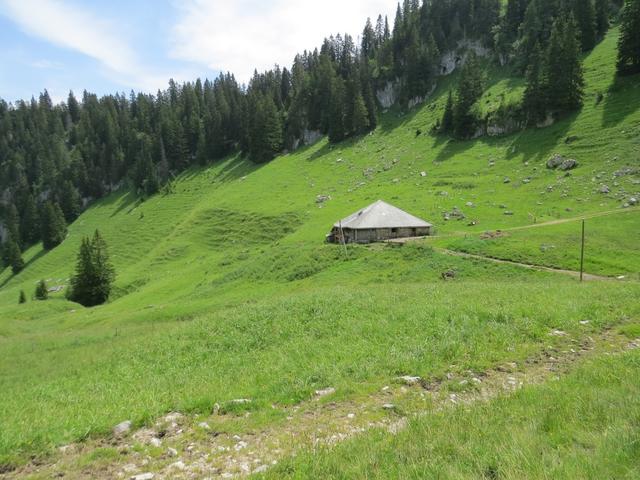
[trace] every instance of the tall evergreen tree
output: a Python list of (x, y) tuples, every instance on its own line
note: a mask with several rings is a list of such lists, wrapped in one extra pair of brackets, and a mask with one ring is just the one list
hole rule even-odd
[(331, 91), (330, 104), (330, 117), (328, 135), (331, 142), (336, 143), (342, 141), (345, 137), (346, 127), (345, 123), (346, 119), (345, 108), (345, 95), (346, 97), (344, 82), (340, 77), (334, 79)]
[(531, 57), (531, 62), (526, 73), (526, 86), (523, 99), (523, 108), (526, 118), (528, 124), (533, 125), (539, 122), (545, 118), (547, 109), (546, 88), (543, 65), (544, 58), (539, 43), (535, 49)]
[(49, 251), (64, 241), (67, 233), (67, 227), (65, 222), (64, 215), (58, 203), (46, 202), (41, 213), (41, 226), (42, 230), (41, 235), (44, 249)]
[(484, 90), (483, 79), (483, 73), (480, 67), (477, 57), (472, 51), (461, 71), (454, 107), (454, 131), (457, 136), (461, 138), (466, 138), (471, 136), (474, 132), (476, 120), (472, 108), (482, 95)]
[(18, 299), (19, 304), (25, 304), (27, 301), (26, 295), (24, 291), (25, 290), (20, 290), (19, 297), (19, 301)]
[(59, 203), (67, 223), (71, 223), (77, 219), (81, 212), (82, 202), (78, 189), (69, 180), (65, 180), (62, 184), (59, 196)]
[(266, 95), (258, 94), (254, 104), (254, 117), (251, 126), (251, 132), (249, 142), (249, 153), (252, 160), (258, 163), (268, 162), (273, 159), (282, 147), (283, 141), (283, 127), (281, 117), (272, 98)]
[(453, 109), (454, 107), (453, 94), (450, 89), (447, 100), (440, 127), (440, 131), (443, 133), (449, 133), (453, 132), (454, 122), (454, 113)]
[(605, 35), (609, 28), (610, 22), (609, 16), (610, 14), (610, 0), (595, 0), (595, 14), (596, 30), (598, 38), (601, 39)]
[(572, 0), (573, 2), (572, 8), (573, 16), (576, 22), (580, 35), (579, 35), (581, 43), (582, 51), (589, 51), (595, 46), (597, 37), (596, 24), (596, 12), (595, 12), (593, 0)]
[(618, 54), (617, 67), (618, 73), (625, 75), (640, 73), (640, 0), (626, 0), (621, 15), (620, 30), (620, 34), (618, 46)]
[(578, 30), (575, 22), (571, 16), (567, 18), (559, 18), (554, 24), (547, 52), (545, 73), (548, 104), (551, 109), (562, 112), (571, 111), (579, 108), (582, 104), (584, 84), (583, 71), (580, 59), (580, 45), (578, 41)]
[(115, 278), (115, 272), (109, 260), (106, 243), (97, 230), (91, 240), (87, 237), (83, 238), (77, 258), (76, 269), (70, 283), (70, 287), (67, 293), (69, 299), (87, 307), (91, 307), (105, 303), (111, 294), (113, 282)]
[(4, 255), (3, 253), (4, 260), (8, 266), (11, 266), (13, 274), (17, 274), (21, 272), (24, 268), (24, 261), (21, 254), (20, 248), (15, 240), (11, 237), (9, 237), (4, 246)]

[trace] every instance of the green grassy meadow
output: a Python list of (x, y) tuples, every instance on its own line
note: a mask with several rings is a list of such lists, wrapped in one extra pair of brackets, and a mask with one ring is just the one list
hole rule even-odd
[(495, 478), (514, 479), (580, 478), (585, 479), (633, 479), (640, 475), (638, 423), (640, 419), (639, 384), (633, 380), (640, 372), (640, 354), (633, 352), (620, 357), (604, 357), (586, 364), (566, 378), (543, 386), (525, 388), (510, 397), (503, 397), (470, 409), (461, 407), (412, 421), (407, 429), (396, 436), (380, 431), (349, 441), (333, 450), (305, 454), (283, 462), (265, 478), (385, 479), (390, 478), (420, 479), (425, 478), (460, 479)]
[[(614, 80), (616, 34), (614, 30), (585, 60), (586, 98), (583, 110), (547, 128), (459, 143), (424, 133), (438, 120), (455, 77), (444, 79), (428, 103), (406, 113), (396, 108), (384, 115), (375, 133), (334, 146), (323, 141), (259, 166), (237, 157), (180, 175), (170, 191), (144, 200), (123, 189), (96, 203), (71, 226), (66, 242), (47, 254), (37, 245), (25, 253), (26, 269), (14, 277), (8, 268), (0, 276), (0, 465), (15, 466), (50, 454), (66, 443), (107, 435), (114, 424), (130, 418), (139, 427), (168, 411), (210, 412), (214, 404), (238, 398), (252, 398), (251, 408), (269, 422), (282, 415), (269, 407), (274, 403), (292, 405), (309, 398), (314, 390), (334, 385), (345, 399), (375, 391), (391, 378), (404, 374), (436, 379), (454, 365), (456, 369), (480, 371), (501, 362), (525, 359), (554, 341), (548, 333), (557, 328), (577, 337), (618, 325), (633, 330), (640, 319), (640, 209), (622, 207), (640, 188), (640, 79)], [(561, 476), (621, 473), (606, 452), (615, 452), (627, 473), (637, 472), (622, 441), (607, 437), (589, 442), (606, 419), (616, 417), (612, 427), (633, 440), (629, 422), (638, 416), (632, 379), (638, 368), (637, 354), (618, 360), (604, 360), (566, 381), (484, 406), (417, 423), (396, 439), (375, 433), (317, 461), (305, 456), (278, 471), (305, 479), (304, 471), (335, 479), (344, 462), (359, 458), (352, 468), (372, 469), (370, 478), (415, 477), (426, 472), (450, 478), (476, 478), (480, 469), (494, 468), (509, 478), (545, 478), (540, 466), (518, 471), (517, 462), (535, 463), (536, 446), (554, 438), (562, 448), (545, 447), (543, 465), (552, 465)], [(391, 245), (351, 246), (346, 251), (323, 242), (333, 222), (381, 198), (435, 224), (440, 237), (400, 247)], [(89, 310), (65, 300), (63, 290), (44, 302), (30, 300), (36, 284), (42, 278), (51, 286), (66, 286), (81, 239), (98, 228), (108, 243), (117, 275), (115, 295), (108, 304)], [(564, 269), (577, 269), (580, 217), (612, 211), (611, 215), (589, 218), (586, 269), (588, 273), (627, 278), (623, 281), (580, 283), (570, 277), (440, 254), (431, 245)], [(576, 434), (574, 445), (558, 430), (569, 403), (560, 404), (546, 429), (525, 419), (547, 408), (554, 397), (578, 398), (583, 391), (595, 403), (582, 403), (593, 424), (569, 417), (563, 427)], [(504, 70), (492, 69), (482, 106), (490, 111), (523, 87)], [(545, 168), (546, 160), (556, 152), (576, 159), (581, 165), (568, 176)], [(595, 398), (600, 384), (614, 407), (629, 406), (629, 418), (621, 419)], [(469, 442), (464, 452), (449, 444), (446, 425)], [(421, 451), (411, 437), (435, 439), (429, 450)], [(506, 231), (505, 237), (481, 241), (483, 231)], [(466, 220), (443, 220), (456, 207), (464, 212)], [(506, 463), (496, 463), (490, 449), (506, 454)], [(441, 272), (455, 270), (455, 281), (441, 281)], [(613, 364), (626, 374), (613, 377), (606, 372)], [(26, 305), (17, 305), (21, 288), (30, 299)], [(583, 468), (578, 464), (591, 450), (596, 453)], [(517, 229), (564, 219), (568, 223)], [(611, 194), (597, 193), (601, 184), (608, 184)], [(320, 194), (332, 197), (322, 204), (315, 201)], [(378, 455), (384, 467), (371, 464)]]

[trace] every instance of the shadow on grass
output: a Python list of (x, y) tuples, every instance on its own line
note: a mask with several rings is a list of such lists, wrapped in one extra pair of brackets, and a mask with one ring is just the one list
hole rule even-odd
[(553, 153), (557, 146), (565, 140), (568, 132), (580, 113), (579, 110), (563, 117), (553, 125), (541, 128), (529, 128), (515, 135), (511, 147), (507, 152), (506, 159), (512, 159), (521, 155), (523, 161), (535, 161), (544, 160)]
[(616, 75), (614, 81), (609, 88), (605, 97), (604, 110), (602, 124), (603, 127), (611, 127), (619, 124), (640, 108), (640, 103), (637, 98), (638, 96), (638, 86), (640, 83), (640, 74), (626, 76), (620, 76)]
[[(41, 258), (48, 252), (42, 248), (39, 252), (26, 262), (23, 268), (23, 271), (27, 269), (31, 265)], [(14, 274), (4, 279), (0, 284), (0, 289), (6, 285), (18, 275)]]
[(130, 207), (137, 204), (141, 199), (131, 189), (122, 196), (112, 201), (110, 201), (108, 196), (102, 203), (104, 205), (109, 205), (112, 203), (118, 202), (118, 207), (114, 210), (110, 216), (112, 218), (116, 216), (120, 213), (125, 210), (130, 210), (129, 206)]

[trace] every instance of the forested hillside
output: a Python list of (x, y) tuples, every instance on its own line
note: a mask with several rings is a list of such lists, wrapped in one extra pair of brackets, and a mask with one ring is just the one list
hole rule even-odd
[[(71, 92), (66, 103), (54, 105), (46, 91), (35, 101), (10, 104), (0, 100), (0, 189), (2, 193), (0, 235), (3, 242), (3, 262), (18, 271), (23, 267), (19, 252), (41, 240), (48, 249), (64, 240), (67, 224), (74, 221), (87, 204), (128, 182), (143, 196), (156, 193), (181, 171), (196, 164), (205, 165), (239, 150), (257, 163), (269, 161), (276, 155), (325, 134), (334, 143), (376, 128), (380, 113), (391, 100), (403, 108), (424, 100), (433, 90), (440, 76), (465, 63), (456, 93), (451, 95), (442, 121), (432, 126), (432, 134), (473, 137), (490, 119), (520, 128), (542, 122), (580, 107), (582, 99), (581, 53), (591, 50), (607, 31), (611, 19), (618, 21), (621, 0), (510, 0), (504, 5), (498, 0), (405, 0), (392, 23), (386, 17), (367, 22), (358, 45), (350, 35), (329, 36), (319, 49), (297, 55), (290, 69), (277, 67), (265, 73), (256, 73), (245, 87), (230, 72), (217, 78), (179, 85), (170, 80), (168, 89), (154, 94), (111, 95), (100, 98), (86, 91), (79, 100)], [(476, 104), (485, 89), (483, 67), (492, 63), (510, 66), (513, 75), (527, 78), (523, 100), (501, 104), (495, 112), (480, 112)], [(633, 33), (638, 17), (638, 0), (630, 0), (622, 18), (629, 33), (621, 42), (619, 68), (622, 73), (635, 73), (639, 62)], [(478, 62), (477, 53), (486, 58)]]

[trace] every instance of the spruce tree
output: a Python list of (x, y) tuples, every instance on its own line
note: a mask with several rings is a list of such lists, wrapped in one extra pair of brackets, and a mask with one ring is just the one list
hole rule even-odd
[(25, 304), (27, 301), (26, 295), (24, 291), (25, 290), (21, 290), (19, 296), (19, 304)]
[(36, 300), (38, 300), (43, 301), (48, 299), (48, 289), (46, 283), (44, 279), (40, 280), (42, 281), (39, 281), (36, 287), (34, 296)]
[(352, 100), (353, 102), (353, 112), (351, 130), (354, 134), (359, 134), (363, 133), (367, 131), (369, 127), (369, 121), (367, 109), (362, 94), (358, 91)]
[(450, 89), (448, 96), (444, 112), (441, 123), (440, 130), (443, 133), (450, 133), (453, 131), (454, 121), (454, 114), (453, 110), (454, 106), (453, 95), (452, 91)]
[(620, 33), (618, 48), (617, 70), (619, 74), (626, 75), (640, 73), (640, 0), (626, 0), (621, 14)]
[(67, 234), (67, 226), (65, 222), (64, 215), (60, 207), (57, 203), (47, 202), (44, 205), (41, 215), (41, 226), (42, 230), (41, 234), (44, 250), (50, 250), (63, 242)]
[(538, 43), (531, 56), (530, 63), (526, 73), (526, 86), (523, 99), (523, 108), (528, 125), (534, 125), (545, 118), (547, 107), (545, 82), (543, 68), (543, 53)]
[(583, 71), (580, 59), (580, 45), (578, 41), (578, 31), (574, 20), (571, 16), (567, 18), (559, 18), (554, 23), (546, 56), (545, 72), (546, 84), (546, 95), (550, 109), (560, 112), (572, 111), (582, 106), (584, 84)]
[(107, 301), (110, 295), (115, 277), (115, 272), (109, 260), (106, 243), (97, 230), (91, 240), (87, 237), (83, 238), (77, 258), (76, 269), (70, 283), (70, 287), (67, 293), (68, 299), (88, 307), (100, 305)]
[(597, 37), (596, 24), (596, 14), (594, 8), (593, 0), (573, 0), (573, 6), (572, 10), (575, 21), (579, 31), (582, 51), (589, 51), (595, 46)]
[(334, 79), (331, 92), (330, 114), (329, 129), (328, 131), (329, 139), (333, 144), (341, 141), (345, 138), (346, 127), (345, 129), (345, 90), (344, 81), (339, 77)]
[(22, 245), (25, 247), (35, 243), (41, 238), (40, 223), (37, 207), (33, 196), (29, 194), (25, 201), (25, 203), (20, 220), (20, 232), (22, 236)]
[(595, 0), (595, 15), (596, 29), (597, 35), (599, 39), (603, 38), (607, 32), (609, 28), (610, 0)]
[(17, 274), (23, 270), (25, 265), (21, 253), (20, 249), (16, 241), (11, 237), (5, 242), (4, 251), (4, 259), (7, 265), (11, 266), (13, 274)]
[(477, 56), (472, 51), (462, 69), (457, 89), (456, 99), (454, 106), (454, 131), (456, 135), (461, 138), (466, 138), (471, 136), (475, 127), (476, 119), (472, 110), (473, 107), (483, 94), (483, 74), (478, 61)]
[(62, 183), (62, 185), (59, 196), (60, 207), (67, 223), (71, 223), (77, 219), (81, 212), (82, 202), (80, 195), (76, 187), (68, 179)]

